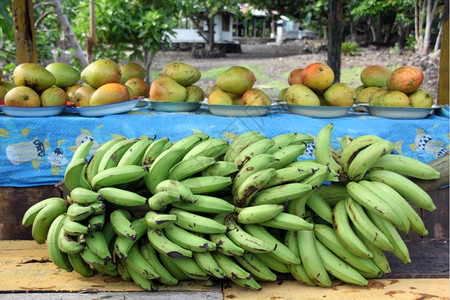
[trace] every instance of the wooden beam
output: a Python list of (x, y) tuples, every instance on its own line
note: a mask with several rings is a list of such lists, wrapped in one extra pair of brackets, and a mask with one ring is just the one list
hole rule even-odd
[(16, 52), (17, 62), (18, 64), (25, 63), (36, 63), (38, 55), (36, 48), (36, 42), (34, 22), (34, 17), (33, 0), (13, 0), (12, 4), (15, 33)]
[(446, 0), (444, 9), (445, 11), (443, 15), (443, 28), (441, 42), (441, 50), (439, 75), (438, 94), (437, 104), (442, 105), (449, 104), (449, 61), (450, 63), (449, 56), (449, 2), (450, 1)]
[(328, 6), (328, 13), (329, 11), (328, 20), (328, 64), (333, 70), (335, 74), (335, 78), (334, 82), (340, 82), (341, 56), (342, 33), (343, 21), (343, 9), (342, 0), (330, 0)]

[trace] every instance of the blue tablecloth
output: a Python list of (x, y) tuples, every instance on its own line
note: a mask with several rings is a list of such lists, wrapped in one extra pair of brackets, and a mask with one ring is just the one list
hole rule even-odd
[[(358, 113), (349, 113), (347, 117), (323, 119), (290, 114), (276, 107), (271, 108), (268, 115), (261, 117), (226, 117), (211, 115), (208, 110), (203, 108), (193, 113), (174, 113), (156, 112), (144, 107), (127, 113), (100, 117), (83, 117), (77, 114), (67, 113), (53, 117), (39, 118), (17, 118), (0, 114), (0, 186), (28, 186), (53, 185), (63, 179), (65, 167), (70, 161), (77, 146), (86, 138), (94, 138), (93, 152), (100, 145), (116, 136), (123, 136), (127, 138), (139, 138), (145, 136), (156, 138), (168, 137), (172, 141), (176, 141), (193, 133), (202, 132), (214, 137), (231, 139), (235, 136), (251, 130), (256, 130), (270, 138), (281, 133), (295, 132), (309, 134), (315, 137), (323, 126), (333, 122), (332, 145), (338, 152), (341, 147), (339, 140), (344, 135), (355, 137), (367, 134), (373, 134), (394, 142), (397, 153), (418, 159), (424, 162), (429, 162), (439, 157), (449, 149), (449, 121), (448, 116), (431, 115), (424, 119), (408, 120), (399, 120), (380, 118)], [(301, 158), (309, 159), (314, 157), (314, 143), (311, 144)]]

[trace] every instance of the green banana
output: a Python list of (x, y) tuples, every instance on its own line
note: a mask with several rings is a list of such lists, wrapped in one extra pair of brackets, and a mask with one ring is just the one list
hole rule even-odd
[(368, 179), (382, 182), (392, 187), (403, 196), (413, 203), (419, 207), (432, 212), (436, 209), (436, 207), (432, 199), (427, 192), (426, 192), (419, 186), (409, 179), (402, 175), (397, 173), (385, 170), (374, 170), (368, 173)]
[(132, 240), (136, 240), (137, 236), (136, 230), (134, 228), (131, 222), (132, 217), (130, 213), (127, 210), (123, 209), (115, 209), (115, 210), (111, 212), (109, 216), (110, 222), (112, 226), (115, 233), (120, 236), (131, 239)]
[(157, 271), (160, 277), (158, 281), (164, 284), (173, 286), (178, 284), (179, 280), (173, 276), (161, 262), (157, 255), (156, 251), (149, 241), (145, 241), (145, 243), (141, 243), (139, 249), (142, 255), (146, 260), (152, 267), (153, 269)]
[(391, 273), (391, 269), (389, 263), (389, 262), (383, 250), (374, 245), (371, 241), (369, 241), (357, 228), (355, 231), (358, 236), (363, 242), (369, 250), (373, 255), (372, 260), (381, 271), (384, 274), (389, 274)]
[(259, 205), (241, 208), (237, 208), (236, 220), (241, 224), (255, 224), (266, 221), (270, 220), (276, 216), (284, 210), (284, 205), (278, 204), (262, 204), (264, 205)]
[(290, 273), (289, 269), (289, 265), (282, 262), (268, 253), (253, 253), (253, 255), (268, 267), (272, 270), (277, 272), (280, 273)]
[(302, 144), (298, 145), (293, 144), (282, 148), (272, 153), (275, 157), (275, 161), (268, 166), (276, 169), (280, 169), (285, 167), (291, 163), (297, 160), (299, 156), (303, 154), (303, 153), (306, 149), (306, 145)]
[(300, 258), (291, 251), (285, 244), (281, 242), (276, 238), (268, 231), (261, 225), (255, 224), (247, 224), (242, 228), (246, 231), (252, 235), (266, 242), (277, 245), (273, 252), (268, 253), (285, 264), (300, 264)]
[(224, 270), (223, 271), (229, 279), (247, 279), (251, 278), (252, 275), (250, 273), (240, 266), (232, 259), (230, 257), (223, 254), (219, 252), (211, 252), (212, 257), (213, 257), (220, 269)]
[(225, 225), (220, 223), (209, 217), (197, 214), (182, 210), (183, 209), (172, 208), (169, 213), (176, 215), (177, 219), (174, 223), (184, 229), (189, 230), (200, 233), (210, 234), (217, 233), (222, 233), (226, 232), (227, 228)]
[(177, 244), (171, 241), (164, 233), (163, 229), (157, 229), (149, 228), (147, 232), (148, 239), (152, 245), (157, 251), (166, 256), (175, 258), (192, 257), (192, 251), (184, 248)]
[(68, 203), (62, 199), (56, 199), (49, 203), (39, 210), (39, 211), (34, 218), (32, 225), (31, 233), (34, 240), (39, 244), (44, 244), (46, 240), (48, 232), (52, 223), (58, 216), (67, 212), (67, 207)]
[(322, 196), (316, 192), (314, 190), (309, 196), (306, 202), (306, 205), (318, 216), (329, 223), (330, 224), (332, 224), (332, 207), (324, 200)]
[(286, 203), (293, 200), (298, 198), (308, 193), (312, 190), (312, 186), (308, 184), (300, 183), (288, 183), (276, 186), (268, 188), (264, 188), (256, 194), (253, 198), (250, 203), (251, 206), (266, 204), (279, 204)]
[(368, 284), (368, 282), (358, 271), (354, 269), (339, 258), (319, 241), (320, 240), (315, 239), (315, 245), (321, 259), (325, 268), (331, 275), (340, 280), (344, 282), (364, 286)]
[(317, 250), (315, 239), (314, 231), (304, 230), (302, 231), (297, 231), (297, 239), (299, 251), (299, 255), (302, 263), (309, 278), (313, 281), (318, 285), (327, 287), (331, 286), (332, 282), (326, 269), (322, 258), (319, 254)]
[(80, 253), (75, 253), (73, 254), (67, 254), (69, 261), (70, 262), (72, 266), (74, 271), (75, 271), (84, 277), (91, 277), (95, 274), (91, 267), (87, 262), (85, 262)]
[(333, 209), (333, 223), (336, 233), (340, 240), (345, 246), (348, 250), (358, 256), (369, 258), (373, 258), (373, 255), (367, 248), (364, 244), (358, 237), (351, 226), (345, 205), (345, 200), (342, 200), (336, 204)]
[(395, 146), (392, 142), (386, 140), (382, 140), (384, 141), (377, 142), (369, 146), (358, 153), (348, 165), (347, 175), (350, 180), (359, 181), (363, 179), (369, 169), (377, 160), (390, 152), (394, 150)]
[(38, 213), (46, 206), (53, 203), (58, 202), (65, 201), (65, 200), (59, 197), (51, 197), (37, 202), (30, 206), (25, 212), (22, 219), (22, 225), (25, 227), (31, 226), (33, 223)]
[(231, 177), (227, 176), (201, 176), (197, 177), (193, 177), (182, 180), (181, 182), (185, 185), (195, 194), (206, 194), (221, 191), (231, 185), (232, 181)]
[(269, 281), (274, 281), (277, 279), (277, 275), (268, 267), (254, 255), (249, 252), (247, 252), (240, 256), (235, 256), (234, 258), (242, 268), (243, 268), (247, 271), (252, 274), (253, 278), (258, 280)]
[(266, 242), (254, 236), (247, 232), (241, 227), (239, 226), (233, 218), (232, 215), (228, 215), (225, 219), (225, 224), (229, 230), (226, 233), (229, 238), (239, 247), (243, 249), (252, 253), (258, 253), (271, 252), (275, 250), (276, 246), (275, 244)]
[(129, 275), (133, 282), (144, 290), (149, 291), (156, 291), (157, 289), (156, 285), (150, 280), (141, 274), (135, 271), (133, 268), (129, 267), (128, 263), (125, 260), (124, 264), (126, 265), (127, 271)]
[[(303, 265), (301, 264), (289, 264), (287, 266), (292, 276), (298, 281), (310, 286), (318, 286), (315, 282), (311, 280), (307, 274)], [(285, 238), (284, 243), (297, 257), (300, 257), (298, 246), (297, 231), (288, 230), (285, 234)]]
[(246, 207), (250, 203), (257, 192), (264, 188), (268, 181), (272, 178), (275, 173), (275, 168), (267, 168), (269, 169), (264, 169), (256, 172), (244, 180), (233, 195), (233, 202), (235, 206), (240, 207)]
[(173, 191), (159, 191), (149, 198), (148, 199), (148, 204), (150, 208), (151, 209), (155, 211), (161, 211), (165, 210), (168, 206), (172, 204), (181, 202), (182, 198), (180, 194)]
[(167, 191), (172, 192), (181, 196), (181, 200), (185, 201), (183, 202), (193, 203), (196, 201), (196, 197), (189, 187), (190, 186), (188, 186), (182, 182), (175, 180), (168, 179), (160, 182), (158, 184), (155, 188), (154, 194), (156, 194), (163, 191)]
[(392, 209), (397, 215), (400, 219), (400, 224), (396, 227), (406, 234), (410, 231), (410, 222), (408, 217), (403, 210), (404, 209), (402, 203), (398, 203), (395, 199), (391, 199), (389, 195), (375, 185), (372, 181), (367, 180), (363, 180), (359, 182), (359, 183), (368, 189), (373, 193), (386, 202), (390, 205)]
[(117, 164), (118, 167), (120, 167), (128, 165), (142, 165), (141, 161), (143, 156), (147, 149), (148, 149), (149, 145), (153, 143), (153, 140), (149, 138), (142, 138), (135, 142), (132, 146), (127, 149), (120, 159)]
[(99, 231), (102, 230), (106, 220), (106, 213), (103, 213), (99, 214), (95, 214), (91, 216), (87, 219), (87, 225), (89, 230)]
[(189, 279), (187, 275), (182, 271), (176, 263), (176, 260), (164, 254), (157, 252), (157, 255), (159, 258), (164, 267), (168, 270), (173, 277), (180, 281), (187, 280)]
[(338, 202), (342, 200), (345, 200), (349, 195), (347, 191), (346, 184), (332, 184), (328, 185), (322, 185), (314, 191), (318, 194), (332, 207)]
[(290, 145), (295, 144), (308, 144), (314, 141), (314, 139), (311, 135), (299, 133), (294, 133), (294, 138), (290, 143)]
[(201, 235), (198, 235), (180, 227), (175, 224), (172, 224), (164, 228), (164, 233), (168, 239), (186, 249), (190, 250), (194, 252), (199, 252), (214, 251), (216, 248), (216, 244), (208, 240)]
[(101, 194), (95, 191), (81, 187), (77, 187), (70, 191), (70, 197), (73, 201), (74, 202), (80, 204), (88, 204), (92, 203), (96, 201), (101, 201), (103, 198)]
[(425, 180), (438, 179), (440, 178), (440, 172), (435, 169), (431, 166), (416, 159), (411, 158), (403, 155), (387, 154), (376, 161), (370, 168), (370, 170), (385, 170), (390, 171), (407, 176)]
[(167, 257), (174, 262), (177, 266), (188, 278), (196, 280), (207, 280), (209, 277), (208, 273), (200, 267), (193, 257), (181, 257), (179, 258)]
[(92, 229), (80, 222), (79, 222), (72, 220), (66, 215), (64, 215), (68, 217), (64, 219), (63, 225), (64, 231), (70, 235), (74, 236), (78, 236), (82, 234), (90, 234)]
[(168, 137), (163, 138), (156, 140), (154, 140), (146, 149), (141, 159), (140, 164), (144, 167), (150, 167), (158, 156), (164, 151), (165, 147), (169, 147), (167, 145), (171, 146), (171, 142), (170, 144)]
[(289, 164), (288, 167), (296, 167), (303, 171), (307, 173), (313, 174), (317, 172), (317, 171), (326, 170), (328, 173), (326, 180), (326, 181), (337, 182), (338, 182), (342, 180), (342, 175), (332, 170), (327, 166), (321, 164), (311, 160), (301, 160), (299, 161), (295, 161)]
[(342, 170), (346, 173), (348, 170), (349, 165), (359, 152), (371, 145), (377, 142), (384, 141), (384, 139), (374, 135), (364, 135), (354, 139), (347, 144), (342, 150), (341, 157), (341, 162)]
[(274, 145), (265, 151), (267, 153), (272, 153), (282, 148), (287, 146), (292, 142), (293, 142), (296, 137), (296, 133), (284, 133), (275, 136), (271, 139), (274, 141)]
[(232, 282), (239, 286), (253, 290), (255, 290), (257, 291), (262, 289), (261, 285), (252, 277), (253, 278), (243, 279), (230, 279)]
[(111, 203), (122, 206), (129, 207), (141, 206), (147, 204), (147, 198), (144, 197), (134, 192), (133, 192), (119, 188), (113, 187), (103, 187), (98, 190), (99, 193), (102, 194), (104, 200)]
[(177, 220), (177, 216), (173, 214), (169, 214), (159, 213), (152, 211), (148, 211), (150, 212), (147, 212), (144, 218), (148, 227), (154, 229), (162, 229), (172, 224)]
[(92, 179), (98, 172), (98, 167), (100, 163), (100, 162), (107, 151), (115, 144), (125, 139), (126, 138), (114, 138), (110, 140), (101, 145), (96, 151), (90, 159), (86, 169), (86, 178), (89, 183), (90, 183)]
[(318, 163), (327, 166), (332, 170), (339, 174), (343, 173), (342, 172), (341, 165), (336, 161), (332, 153), (333, 150), (331, 144), (333, 124), (329, 123), (323, 127), (319, 132), (316, 139), (315, 146), (315, 156)]
[(274, 141), (271, 139), (264, 138), (255, 142), (248, 146), (239, 153), (238, 154), (234, 160), (234, 161), (238, 166), (242, 166), (253, 157), (259, 154), (265, 153), (268, 149), (274, 145)]
[(72, 160), (80, 159), (80, 158), (84, 159), (88, 159), (89, 154), (91, 149), (93, 145), (93, 140), (89, 138), (89, 139), (84, 140), (77, 148), (74, 153), (72, 157)]
[(225, 272), (221, 269), (211, 253), (209, 252), (193, 252), (193, 257), (196, 262), (208, 275), (216, 278), (223, 279), (227, 276)]
[(342, 242), (333, 228), (327, 225), (321, 224), (315, 224), (314, 232), (317, 239), (330, 250), (341, 259), (343, 260), (351, 266), (357, 269), (373, 276), (380, 274), (381, 272), (380, 270), (371, 258), (363, 257), (356, 255), (347, 248), (343, 242)]
[[(215, 159), (213, 157), (196, 155), (189, 158), (185, 158), (173, 166), (170, 170), (167, 178), (180, 181), (189, 177), (202, 171), (211, 165), (215, 163)], [(206, 140), (207, 143), (210, 140)]]
[(85, 176), (85, 172), (87, 168), (87, 160), (83, 158), (79, 158), (71, 161), (67, 166), (64, 175), (64, 183), (67, 188), (70, 191), (77, 187), (82, 187), (87, 189), (91, 189), (90, 184), (86, 182)]
[(298, 216), (290, 213), (282, 212), (273, 218), (267, 221), (262, 222), (259, 224), (268, 227), (281, 229), (288, 230), (312, 230), (315, 225)]
[(201, 175), (204, 176), (230, 176), (239, 171), (237, 164), (233, 162), (219, 160), (202, 171)]
[(97, 190), (102, 187), (111, 187), (127, 183), (133, 182), (140, 179), (144, 177), (147, 172), (144, 168), (138, 165), (125, 165), (119, 166), (111, 167), (102, 171), (98, 173), (92, 178), (91, 183), (92, 187)]
[(64, 223), (68, 218), (66, 214), (61, 214), (55, 218), (49, 228), (47, 235), (46, 242), (46, 246), (48, 254), (52, 262), (58, 267), (69, 272), (73, 271), (73, 267), (70, 262), (67, 254), (61, 251), (58, 245), (58, 237), (59, 233), (62, 228)]
[(363, 207), (359, 203), (355, 201), (349, 196), (345, 201), (345, 205), (347, 213), (349, 217), (355, 228), (359, 231), (369, 240), (377, 247), (383, 250), (388, 251), (392, 251), (393, 247), (386, 236), (373, 224), (367, 215)]
[(209, 238), (212, 242), (216, 243), (216, 251), (229, 256), (240, 256), (244, 254), (244, 249), (238, 246), (228, 237), (226, 233), (217, 233), (215, 234), (211, 234), (210, 233)]
[(142, 276), (143, 276), (149, 280), (154, 280), (152, 279), (158, 280), (161, 278), (158, 272), (147, 260), (140, 251), (138, 245), (134, 244), (130, 249), (128, 253), (128, 257), (125, 261), (128, 269), (131, 269)]
[(244, 133), (237, 136), (234, 140), (229, 146), (224, 156), (224, 160), (234, 162), (238, 154), (244, 149), (257, 141), (265, 138), (265, 136), (261, 134), (260, 134), (256, 131), (251, 131)]
[(274, 175), (270, 181), (265, 185), (265, 189), (266, 188), (272, 187), (288, 183), (296, 183), (301, 181), (312, 175), (312, 169), (304, 169), (293, 166), (288, 166), (280, 169), (277, 169)]
[(89, 234), (85, 234), (84, 236), (84, 240), (85, 242), (87, 247), (95, 254), (106, 262), (110, 260), (112, 260), (112, 256), (109, 250), (108, 244), (102, 231), (94, 231)]
[(126, 260), (128, 256), (128, 253), (132, 247), (140, 238), (146, 234), (148, 227), (146, 221), (144, 217), (133, 220), (131, 223), (134, 228), (136, 232), (136, 238), (135, 240), (117, 235), (115, 237), (113, 247), (113, 251), (118, 259)]
[(195, 195), (195, 199), (196, 199), (195, 203), (179, 202), (173, 202), (172, 205), (173, 207), (181, 209), (192, 212), (209, 213), (215, 214), (224, 213), (231, 213), (235, 211), (235, 206), (231, 203), (223, 199), (214, 196), (206, 195)]
[(111, 146), (104, 154), (98, 166), (98, 170), (97, 173), (99, 173), (109, 168), (117, 166), (122, 157), (129, 148), (139, 140), (136, 139), (124, 139)]
[(367, 211), (369, 217), (372, 221), (386, 236), (389, 240), (393, 247), (392, 253), (396, 256), (403, 262), (406, 264), (411, 262), (409, 251), (405, 243), (398, 232), (394, 225), (388, 221), (371, 212), (372, 211)]
[(416, 211), (406, 200), (406, 199), (395, 190), (388, 185), (382, 182), (376, 181), (371, 181), (372, 183), (388, 195), (390, 200), (393, 202), (395, 201), (402, 209), (404, 214), (407, 216), (410, 223), (410, 229), (423, 236), (425, 236), (428, 234), (428, 230), (426, 229), (423, 221), (420, 215)]
[(196, 156), (201, 156), (213, 158), (216, 158), (225, 153), (228, 148), (228, 143), (225, 139), (215, 138), (209, 138), (209, 139), (201, 141), (185, 154), (182, 160), (186, 160)]
[(392, 208), (390, 204), (386, 202), (381, 199), (375, 194), (365, 187), (359, 183), (355, 182), (349, 182), (346, 187), (349, 194), (353, 199), (363, 206), (369, 211), (371, 211), (383, 218), (396, 225), (397, 226), (401, 225), (401, 218), (397, 214)]
[(236, 175), (233, 179), (232, 188), (231, 192), (234, 194), (239, 186), (250, 176), (258, 171), (262, 170), (267, 169), (268, 165), (275, 161), (275, 157), (271, 154), (266, 153), (262, 153), (254, 156), (249, 159), (240, 169)]
[(60, 250), (65, 253), (70, 254), (75, 254), (80, 252), (86, 248), (86, 245), (83, 239), (85, 237), (82, 235), (78, 236), (78, 237), (67, 234), (64, 230), (64, 228), (61, 228), (58, 234), (57, 243)]

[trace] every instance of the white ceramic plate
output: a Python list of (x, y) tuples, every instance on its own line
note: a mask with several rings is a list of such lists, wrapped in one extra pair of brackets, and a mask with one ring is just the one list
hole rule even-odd
[(67, 106), (66, 105), (58, 106), (35, 107), (20, 107), (1, 105), (1, 110), (6, 114), (10, 116), (19, 117), (45, 117), (58, 115), (62, 113)]
[(190, 112), (198, 110), (200, 108), (201, 104), (200, 102), (173, 102), (151, 101), (150, 99), (150, 107), (151, 109), (156, 111), (171, 112)]
[(139, 101), (137, 103), (135, 107), (138, 108), (140, 108), (149, 106), (150, 100), (147, 98), (138, 98)]
[(374, 116), (379, 117), (394, 119), (422, 119), (427, 117), (431, 113), (435, 110), (440, 108), (440, 106), (433, 106), (430, 108), (406, 107), (388, 107), (374, 106), (366, 105), (365, 107), (368, 111), (370, 115)]
[(221, 116), (240, 117), (248, 117), (265, 116), (268, 112), (271, 105), (263, 106), (256, 106), (234, 105), (219, 105), (205, 104), (210, 112), (215, 115)]
[(141, 99), (134, 99), (126, 101), (109, 104), (92, 106), (77, 107), (76, 110), (80, 115), (88, 117), (95, 117), (108, 115), (115, 114), (124, 113), (130, 111), (135, 108), (137, 103)]
[(280, 105), (285, 109), (294, 114), (317, 118), (332, 118), (343, 117), (347, 115), (349, 111), (352, 106), (313, 106), (299, 105), (287, 104), (284, 102), (280, 102)]

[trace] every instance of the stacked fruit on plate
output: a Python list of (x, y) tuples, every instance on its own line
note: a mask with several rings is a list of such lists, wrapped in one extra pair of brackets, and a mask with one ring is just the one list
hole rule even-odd
[(288, 82), (290, 87), (282, 89), (279, 94), (278, 98), (288, 104), (314, 106), (353, 106), (356, 99), (356, 90), (344, 83), (334, 83), (335, 75), (333, 70), (327, 65), (320, 62), (309, 64), (303, 69), (293, 69), (288, 76)]
[(365, 68), (361, 73), (360, 77), (362, 85), (357, 88), (358, 95), (357, 100), (360, 103), (367, 103), (372, 106), (397, 107), (420, 107), (425, 108), (432, 107), (433, 103), (433, 97), (429, 91), (421, 87), (424, 78), (424, 74), (420, 68), (413, 66), (404, 66), (397, 68), (392, 71), (387, 67), (379, 65), (373, 65)]
[(276, 281), (280, 274), (290, 274), (301, 283), (313, 286), (331, 286), (333, 279), (356, 285), (367, 285), (370, 278), (378, 278), (391, 272), (385, 252), (389, 251), (405, 263), (411, 263), (409, 251), (400, 234), (412, 231), (424, 236), (428, 233), (414, 206), (433, 212), (436, 208), (430, 196), (409, 178), (431, 179), (440, 178), (440, 173), (429, 165), (403, 155), (389, 154), (395, 149), (392, 142), (373, 135), (342, 139), (342, 151), (339, 155), (331, 146), (331, 134), (333, 127), (331, 123), (322, 128), (315, 140), (315, 160), (298, 160), (314, 138), (308, 134), (286, 133), (269, 138), (255, 130), (234, 136), (233, 142), (199, 133), (171, 143), (167, 137), (154, 140), (117, 138), (106, 142), (89, 158), (92, 140), (86, 141), (78, 147), (65, 171), (64, 181), (68, 190), (67, 201), (58, 197), (41, 200), (29, 208), (23, 218), (23, 226), (31, 226), (32, 236), (37, 243), (46, 244), (50, 258), (60, 268), (89, 276), (99, 273), (120, 276), (123, 280), (132, 281), (146, 290), (155, 290), (158, 284), (175, 285), (182, 280), (195, 280), (208, 285), (215, 279), (228, 279), (241, 286), (256, 290), (261, 289), (260, 281)]

